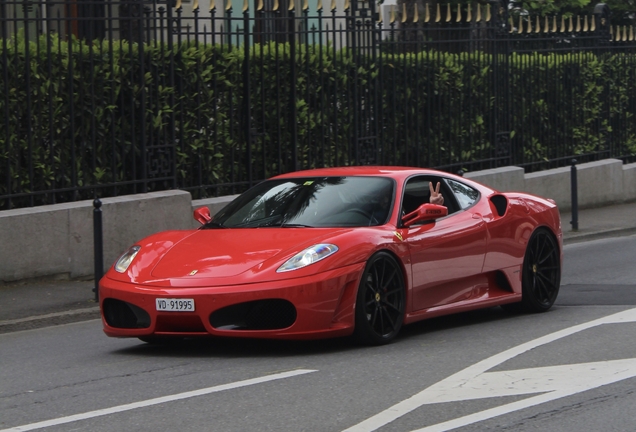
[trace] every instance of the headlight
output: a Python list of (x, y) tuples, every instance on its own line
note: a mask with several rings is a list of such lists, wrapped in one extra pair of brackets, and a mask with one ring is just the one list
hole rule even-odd
[(140, 246), (133, 246), (125, 253), (119, 258), (114, 267), (116, 271), (120, 273), (124, 273), (128, 268), (140, 249)]
[(297, 254), (284, 263), (281, 267), (278, 268), (277, 272), (284, 272), (296, 270), (307, 266), (317, 262), (329, 256), (338, 251), (338, 247), (332, 244), (318, 244), (308, 248)]

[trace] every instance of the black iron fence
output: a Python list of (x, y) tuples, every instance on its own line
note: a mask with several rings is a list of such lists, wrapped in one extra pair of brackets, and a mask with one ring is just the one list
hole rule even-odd
[(195, 198), (236, 193), (271, 175), (303, 168), (360, 164), (429, 166), (451, 171), (518, 165), (529, 171), (567, 165), (574, 155), (580, 162), (611, 157), (636, 161), (636, 46), (633, 27), (611, 26), (609, 11), (600, 4), (594, 15), (579, 17), (512, 16), (497, 2), (460, 6), (406, 2), (394, 7), (358, 0), (217, 0), (166, 1), (138, 0), (4, 0), (0, 7), (0, 206), (4, 209), (174, 188), (190, 190)]

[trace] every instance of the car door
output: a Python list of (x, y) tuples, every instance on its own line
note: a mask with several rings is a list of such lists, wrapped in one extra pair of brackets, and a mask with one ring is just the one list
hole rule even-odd
[(403, 208), (406, 213), (414, 206), (427, 202), (429, 198), (429, 181), (435, 185), (440, 182), (440, 190), (444, 198), (444, 203), (449, 211), (449, 216), (410, 227), (405, 240), (410, 250), (412, 278), (412, 305), (414, 311), (452, 303), (470, 298), (482, 272), (487, 242), (487, 232), (486, 225), (477, 209), (479, 193), (471, 187), (468, 192), (473, 193), (472, 197), (464, 195), (457, 197), (457, 190), (462, 191), (465, 185), (456, 181), (441, 177), (419, 176), (408, 180), (404, 189)]

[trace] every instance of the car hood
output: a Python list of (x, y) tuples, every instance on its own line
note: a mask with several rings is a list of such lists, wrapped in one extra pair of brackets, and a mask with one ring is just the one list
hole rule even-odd
[(221, 229), (199, 230), (178, 242), (166, 251), (151, 271), (152, 277), (158, 279), (187, 278), (223, 278), (235, 276), (254, 268), (264, 267), (266, 262), (273, 259), (277, 262), (289, 258), (307, 247), (319, 242), (340, 230), (332, 229), (261, 228), (260, 228), (248, 228), (244, 229)]

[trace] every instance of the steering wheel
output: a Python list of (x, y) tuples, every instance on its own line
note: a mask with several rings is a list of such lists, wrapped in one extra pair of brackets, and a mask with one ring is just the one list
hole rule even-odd
[(362, 209), (358, 208), (352, 208), (347, 210), (343, 213), (354, 213), (362, 216), (367, 219), (368, 219), (370, 226), (373, 222), (374, 218), (372, 214)]

